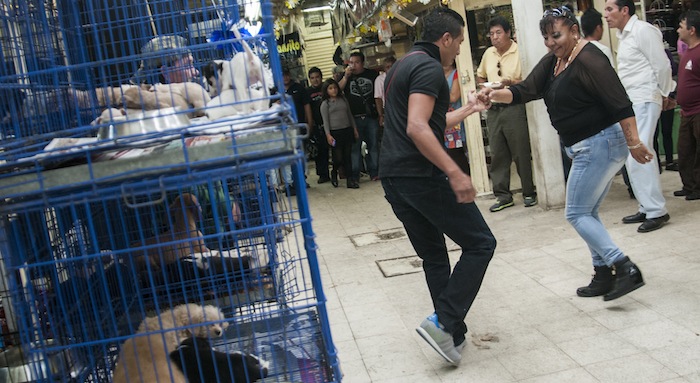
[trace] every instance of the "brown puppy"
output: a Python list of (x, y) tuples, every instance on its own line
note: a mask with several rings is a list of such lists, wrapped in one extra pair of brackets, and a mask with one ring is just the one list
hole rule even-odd
[(194, 253), (210, 252), (203, 240), (203, 234), (197, 229), (197, 220), (201, 212), (201, 208), (196, 197), (190, 193), (183, 193), (172, 202), (169, 207), (169, 212), (173, 222), (171, 229), (146, 240), (132, 243), (131, 247), (147, 246), (148, 248), (143, 250), (143, 254), (137, 254), (135, 259), (138, 268), (146, 268), (147, 263), (158, 270), (168, 264), (176, 262), (181, 258), (188, 257)]
[(122, 346), (121, 351), (114, 370), (112, 383), (188, 383), (180, 368), (175, 363), (171, 363), (166, 345), (163, 340), (163, 334), (156, 333), (148, 336), (136, 336), (126, 340)]

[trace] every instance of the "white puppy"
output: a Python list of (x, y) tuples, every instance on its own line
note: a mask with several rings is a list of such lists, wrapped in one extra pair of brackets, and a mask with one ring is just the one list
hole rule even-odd
[[(181, 342), (188, 337), (221, 337), (228, 326), (227, 322), (218, 322), (226, 318), (217, 306), (209, 305), (203, 306), (195, 304), (183, 304), (174, 307), (170, 310), (163, 311), (160, 316), (146, 317), (140, 325), (137, 332), (142, 333), (164, 330), (163, 336), (165, 340), (168, 354), (176, 349)], [(202, 326), (183, 328), (195, 324), (202, 324)]]

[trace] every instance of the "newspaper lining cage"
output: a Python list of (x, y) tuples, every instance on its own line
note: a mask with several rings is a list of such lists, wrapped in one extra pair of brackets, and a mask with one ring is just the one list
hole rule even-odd
[(287, 197), (278, 173), (282, 167), (293, 166), (295, 179), (303, 179), (303, 153), (293, 110), (283, 92), (281, 70), (273, 32), (272, 3), (267, 0), (126, 0), (9, 0), (0, 11), (0, 95), (2, 99), (0, 130), (0, 282), (2, 304), (12, 337), (3, 332), (0, 354), (0, 380), (11, 382), (38, 381), (188, 382), (209, 381), (323, 382), (340, 381), (341, 375), (329, 327), (305, 189), (299, 189), (294, 199)]

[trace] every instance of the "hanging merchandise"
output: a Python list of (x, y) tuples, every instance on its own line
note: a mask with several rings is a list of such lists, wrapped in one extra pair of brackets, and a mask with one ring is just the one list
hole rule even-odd
[(380, 42), (384, 42), (387, 47), (391, 47), (391, 39), (393, 35), (390, 21), (387, 19), (380, 19), (377, 23), (378, 37)]
[(415, 26), (418, 20), (418, 17), (410, 12), (406, 11), (404, 8), (400, 8), (396, 3), (392, 4), (390, 9), (394, 17), (412, 27)]

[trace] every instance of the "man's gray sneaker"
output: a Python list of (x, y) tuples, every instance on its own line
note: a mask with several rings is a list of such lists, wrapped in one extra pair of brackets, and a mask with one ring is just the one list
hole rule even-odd
[(454, 340), (451, 334), (445, 331), (443, 326), (439, 323), (437, 315), (434, 313), (426, 318), (416, 330), (445, 360), (454, 365), (459, 365), (461, 359), (461, 355), (454, 345)]
[(531, 207), (537, 205), (538, 201), (536, 196), (531, 196), (527, 197), (524, 197), (524, 206), (527, 207)]
[(513, 200), (507, 201), (503, 201), (499, 200), (488, 209), (492, 212), (497, 212), (502, 210), (506, 208), (514, 206), (514, 204)]

